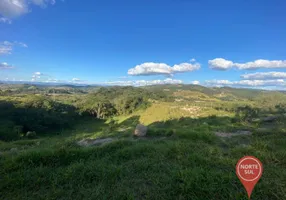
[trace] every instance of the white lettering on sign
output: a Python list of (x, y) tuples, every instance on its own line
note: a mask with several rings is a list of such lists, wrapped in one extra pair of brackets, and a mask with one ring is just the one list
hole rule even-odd
[(247, 174), (254, 174), (253, 170), (244, 170), (244, 173)]
[(246, 165), (248, 164), (245, 165), (241, 164), (240, 167), (242, 169), (259, 169), (257, 164), (250, 164)]

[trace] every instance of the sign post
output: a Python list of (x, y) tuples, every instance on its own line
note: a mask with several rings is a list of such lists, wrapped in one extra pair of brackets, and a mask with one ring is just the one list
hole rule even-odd
[(256, 157), (250, 156), (245, 156), (239, 160), (236, 166), (236, 173), (241, 182), (247, 191), (248, 197), (250, 200), (251, 194), (255, 186), (261, 177), (263, 172), (263, 168), (262, 164)]

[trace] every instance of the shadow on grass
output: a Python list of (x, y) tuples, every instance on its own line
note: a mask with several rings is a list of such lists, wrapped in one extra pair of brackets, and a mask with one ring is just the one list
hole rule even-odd
[(139, 120), (140, 116), (133, 116), (129, 118), (120, 123), (119, 125), (123, 127), (135, 127), (139, 122)]
[(13, 102), (0, 100), (0, 140), (6, 141), (19, 139), (21, 134), (25, 134), (29, 131), (35, 131), (39, 135), (44, 135), (56, 133), (60, 130), (64, 128), (69, 128), (73, 126), (81, 117), (74, 106), (68, 105), (62, 103), (56, 102), (46, 99), (42, 97), (33, 96), (24, 102)]
[(151, 124), (148, 126), (149, 130), (153, 135), (153, 133), (157, 134), (161, 132), (170, 132), (166, 134), (171, 134), (170, 130), (176, 135), (180, 136), (181, 137), (188, 137), (188, 134), (195, 133), (199, 134), (208, 133), (212, 133), (216, 131), (233, 132), (233, 131), (242, 130), (252, 130), (253, 128), (253, 124), (248, 124), (246, 123), (244, 124), (236, 121), (235, 118), (225, 117), (209, 116), (211, 117), (193, 118), (185, 117), (177, 119), (169, 120), (161, 122), (155, 122)]

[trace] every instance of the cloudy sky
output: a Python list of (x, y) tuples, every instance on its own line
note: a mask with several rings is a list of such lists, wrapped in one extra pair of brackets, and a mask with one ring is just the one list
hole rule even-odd
[(97, 1), (89, 0), (0, 0), (0, 80), (84, 83), (104, 83), (112, 85), (144, 85), (174, 83), (198, 84), (212, 86), (223, 86), (286, 89), (286, 27), (285, 0), (263, 0), (239, 1), (219, 0), (215, 1), (207, 0), (120, 0), (101, 0)]

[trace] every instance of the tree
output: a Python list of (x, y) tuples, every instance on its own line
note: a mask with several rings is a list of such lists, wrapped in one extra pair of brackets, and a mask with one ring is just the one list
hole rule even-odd
[(244, 121), (248, 121), (252, 119), (253, 118), (254, 118), (258, 117), (259, 111), (260, 110), (256, 108), (252, 108), (249, 106), (242, 106), (241, 108), (241, 106), (236, 109), (236, 118), (238, 118), (240, 120)]

